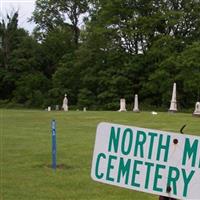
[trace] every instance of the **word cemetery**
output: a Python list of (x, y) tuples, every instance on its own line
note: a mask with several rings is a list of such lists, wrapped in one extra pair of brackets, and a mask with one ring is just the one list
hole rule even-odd
[(127, 188), (150, 193), (179, 199), (200, 199), (200, 148), (200, 137), (148, 129), (105, 123), (100, 123), (97, 129), (95, 146), (94, 150), (91, 175), (94, 180), (105, 183)]

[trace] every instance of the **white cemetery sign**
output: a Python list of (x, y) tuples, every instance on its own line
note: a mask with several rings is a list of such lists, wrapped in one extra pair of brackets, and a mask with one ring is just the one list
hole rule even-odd
[(188, 200), (195, 200), (200, 199), (200, 137), (188, 135), (184, 135), (175, 133), (149, 129), (106, 123), (100, 123), (97, 128), (95, 145), (94, 149), (91, 173), (91, 177), (96, 181), (126, 188), (173, 198)]

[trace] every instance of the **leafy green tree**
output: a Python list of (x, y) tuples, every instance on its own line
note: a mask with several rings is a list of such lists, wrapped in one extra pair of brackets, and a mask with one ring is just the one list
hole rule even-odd
[(177, 68), (180, 72), (176, 74), (176, 78), (180, 85), (179, 87), (181, 98), (181, 103), (182, 107), (193, 106), (194, 106), (194, 102), (199, 101), (200, 95), (199, 97), (200, 87), (200, 60), (199, 56), (200, 50), (200, 41), (192, 43), (192, 44), (187, 46), (184, 50), (177, 58), (177, 64), (178, 62)]
[(0, 75), (1, 84), (0, 85), (1, 99), (7, 99), (14, 102), (24, 104), (28, 106), (41, 106), (44, 102), (45, 94), (49, 86), (49, 82), (43, 73), (43, 67), (41, 63), (40, 54), (41, 53), (40, 48), (41, 44), (37, 43), (24, 29), (18, 27), (18, 14), (16, 11), (11, 18), (8, 14), (7, 18), (8, 22), (6, 23), (3, 19), (0, 25), (1, 29), (2, 45), (1, 51), (2, 52), (3, 61), (1, 62)]
[[(106, 104), (123, 96), (127, 97), (129, 102), (133, 97), (132, 93), (140, 93), (142, 101), (147, 102), (152, 105), (161, 106), (168, 106), (171, 93), (171, 87), (174, 81), (178, 81), (177, 76), (180, 72), (177, 61), (178, 55), (183, 51), (187, 44), (192, 42), (199, 29), (199, 4), (194, 1), (153, 1), (127, 1), (118, 0), (110, 1), (100, 0), (98, 1), (93, 1), (94, 7), (91, 17), (91, 22), (87, 23), (87, 27), (86, 31), (83, 35), (83, 45), (78, 53), (88, 56), (82, 56), (82, 68), (87, 65), (87, 68), (80, 73), (86, 73), (87, 77), (82, 79), (83, 83), (83, 87), (89, 89), (97, 98), (100, 105)], [(183, 94), (180, 91), (180, 96)], [(89, 82), (92, 83), (90, 87)]]
[(20, 76), (16, 83), (16, 88), (14, 92), (14, 101), (19, 103), (24, 104), (27, 106), (31, 106), (38, 107), (44, 105), (45, 99), (45, 94), (48, 88), (49, 81), (48, 80), (42, 73), (38, 72), (35, 72), (31, 74), (27, 73), (25, 74), (24, 72), (23, 76)]
[(78, 45), (80, 32), (79, 28), (79, 24), (82, 15), (86, 14), (89, 8), (88, 4), (88, 0), (53, 0), (48, 1), (46, 0), (37, 0), (35, 9), (33, 13), (33, 17), (30, 19), (32, 20), (38, 25), (37, 29), (47, 33), (48, 32), (53, 30), (58, 27), (66, 26), (70, 28), (72, 28), (71, 29), (73, 33), (73, 39), (74, 43), (76, 46)]
[(28, 37), (28, 33), (25, 30), (18, 28), (18, 12), (14, 12), (16, 13), (10, 15), (8, 14), (6, 19), (2, 19), (0, 23), (0, 37), (2, 41), (2, 44), (0, 50), (0, 54), (1, 58), (0, 63), (0, 83), (1, 81), (0, 88), (1, 98), (4, 99), (11, 99), (12, 97), (12, 93), (15, 88), (15, 82), (18, 76), (18, 74), (14, 67), (11, 64), (15, 50), (19, 47), (19, 45), (23, 39), (23, 38)]
[(78, 95), (78, 100), (77, 104), (80, 109), (83, 109), (85, 107), (88, 109), (98, 109), (96, 103), (96, 97), (93, 93), (93, 92), (86, 88), (82, 88), (84, 89), (80, 89)]
[[(182, 44), (176, 39), (165, 40), (168, 38), (163, 39), (156, 43), (149, 51), (147, 55), (147, 60), (150, 69), (147, 73), (146, 81), (143, 82), (142, 91), (142, 96), (148, 104), (165, 107), (168, 107), (170, 102), (173, 83), (176, 82), (177, 84), (177, 97), (179, 106), (185, 108), (188, 106), (192, 106), (196, 100), (198, 95), (200, 76), (199, 66), (198, 61), (199, 42), (195, 42), (191, 45), (185, 46), (185, 44)], [(167, 41), (169, 42), (163, 42)], [(162, 51), (159, 50), (162, 49)]]
[(52, 1), (42, 0), (37, 0), (35, 3), (35, 9), (31, 18), (30, 21), (33, 21), (38, 25), (37, 29), (42, 31), (47, 32), (53, 31), (55, 27), (62, 25), (62, 24), (64, 20), (62, 15), (57, 8), (55, 4), (52, 3)]
[(8, 15), (7, 13), (7, 17), (4, 21), (4, 18), (0, 23), (0, 28), (1, 46), (1, 53), (2, 57), (1, 66), (4, 68), (8, 68), (8, 61), (10, 57), (10, 53), (12, 52), (12, 49), (16, 48), (17, 44), (19, 41), (18, 33), (19, 31), (17, 27), (18, 25), (18, 12), (16, 12), (12, 15)]
[(95, 10), (92, 17), (92, 21), (95, 21), (98, 26), (110, 35), (110, 39), (113, 40), (113, 43), (124, 49), (132, 54), (145, 53), (148, 49), (153, 43), (160, 35), (168, 35), (176, 37), (178, 39), (182, 38), (184, 40), (194, 39), (194, 37), (198, 35), (199, 30), (200, 14), (200, 5), (198, 1), (194, 1), (190, 0), (189, 1), (181, 0), (176, 1), (172, 0), (153, 0), (147, 1), (139, 0), (141, 1), (119, 0), (107, 1), (103, 0), (94, 1), (94, 5), (98, 5), (98, 9)]
[[(170, 99), (173, 82), (177, 83), (177, 94), (179, 105), (183, 107), (193, 106), (198, 97), (199, 83), (199, 64), (200, 6), (199, 1), (187, 0), (115, 0), (111, 1), (103, 0), (37, 0), (32, 19), (37, 25), (33, 38), (27, 32), (17, 27), (18, 17), (17, 13), (0, 22), (0, 37), (2, 41), (0, 52), (0, 90), (2, 99), (7, 99), (31, 106), (52, 105), (62, 101), (64, 93), (68, 93), (70, 105), (77, 105), (81, 108), (86, 106), (90, 109), (108, 109), (117, 110), (119, 106), (119, 98), (125, 97), (129, 107), (133, 104), (134, 94), (139, 94), (140, 102), (148, 105), (168, 108)], [(85, 23), (85, 27), (80, 29), (80, 22)], [(82, 19), (87, 14), (87, 21)], [(42, 38), (38, 41), (37, 34)]]
[(72, 32), (69, 28), (65, 27), (67, 28), (57, 28), (52, 31), (48, 33), (41, 45), (40, 53), (43, 55), (41, 59), (45, 75), (50, 79), (57, 69), (57, 67), (63, 56), (67, 55), (65, 54), (70, 54), (74, 52), (75, 50), (75, 46), (73, 42), (73, 36)]
[(72, 53), (67, 53), (69, 54), (65, 54), (61, 60), (59, 61), (58, 66), (56, 71), (53, 75), (52, 80), (53, 87), (50, 93), (52, 93), (52, 90), (58, 92), (56, 92), (58, 96), (56, 96), (56, 98), (58, 101), (60, 97), (64, 97), (62, 96), (67, 92), (69, 99), (71, 105), (76, 105), (77, 103), (77, 97), (80, 84), (79, 70), (74, 64), (75, 55)]

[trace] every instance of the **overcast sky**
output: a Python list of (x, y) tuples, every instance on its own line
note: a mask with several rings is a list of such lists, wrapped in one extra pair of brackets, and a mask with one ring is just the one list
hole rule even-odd
[(34, 9), (35, 4), (35, 0), (0, 0), (0, 19), (4, 18), (5, 20), (6, 14), (7, 13), (12, 13), (12, 11), (14, 11), (18, 10), (19, 12), (19, 24), (18, 22), (19, 27), (23, 27), (24, 28), (30, 32), (32, 32), (32, 31), (34, 27), (34, 23), (31, 23), (27, 22), (28, 18), (30, 18)]

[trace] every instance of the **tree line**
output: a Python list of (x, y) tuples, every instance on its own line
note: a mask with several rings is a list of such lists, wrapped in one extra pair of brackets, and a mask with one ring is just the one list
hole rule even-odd
[(110, 1), (104, 0), (37, 0), (35, 9), (30, 20), (37, 24), (32, 34), (23, 29), (18, 27), (18, 11), (0, 21), (0, 105), (22, 105), (28, 107), (44, 107), (61, 104), (65, 93), (68, 93), (69, 105), (79, 108), (114, 110), (119, 109), (119, 98), (125, 98), (129, 107), (133, 106), (134, 94), (139, 94), (139, 101), (143, 108), (169, 108), (173, 83), (177, 82), (177, 97), (179, 108), (194, 108), (194, 103), (199, 100), (200, 76), (200, 0), (114, 0)]

